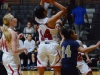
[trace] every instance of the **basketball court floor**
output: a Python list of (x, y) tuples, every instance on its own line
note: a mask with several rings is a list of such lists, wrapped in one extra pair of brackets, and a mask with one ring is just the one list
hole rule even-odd
[[(22, 75), (38, 75), (38, 72), (36, 71), (22, 71)], [(43, 75), (52, 75), (54, 74), (50, 71), (45, 71), (45, 74)], [(100, 75), (100, 71), (93, 71), (93, 75)]]

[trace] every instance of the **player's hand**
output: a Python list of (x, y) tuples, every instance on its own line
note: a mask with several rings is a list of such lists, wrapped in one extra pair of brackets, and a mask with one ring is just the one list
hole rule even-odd
[(93, 62), (89, 59), (85, 60), (89, 63), (91, 63)]
[(54, 4), (54, 0), (50, 0), (50, 4)]
[(18, 39), (20, 39), (24, 36), (23, 33), (21, 33), (18, 35)]
[(100, 45), (100, 41), (98, 42), (97, 42), (96, 46), (99, 47)]

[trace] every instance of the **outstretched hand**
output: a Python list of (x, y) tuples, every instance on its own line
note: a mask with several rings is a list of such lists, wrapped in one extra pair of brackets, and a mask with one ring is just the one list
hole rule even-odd
[(89, 59), (85, 60), (89, 63), (91, 63), (93, 62)]
[(97, 42), (96, 46), (99, 47), (100, 45), (100, 41), (98, 42)]

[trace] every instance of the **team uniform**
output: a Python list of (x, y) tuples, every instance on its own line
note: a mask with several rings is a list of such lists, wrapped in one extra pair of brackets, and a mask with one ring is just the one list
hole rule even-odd
[[(13, 53), (10, 47), (7, 46), (6, 41), (3, 33), (1, 40), (2, 38), (2, 44), (3, 42), (2, 46), (3, 56), (2, 58), (4, 67), (6, 68), (7, 72), (8, 75), (21, 75), (20, 62), (19, 55), (17, 54), (13, 54)], [(10, 27), (9, 30), (11, 30)]]
[(62, 73), (61, 71), (62, 75), (78, 75), (78, 70), (76, 66), (77, 66), (77, 57), (78, 51), (77, 50), (80, 46), (78, 42), (74, 40), (70, 40), (72, 39), (68, 40), (65, 40), (63, 41), (61, 46), (62, 48)]
[[(89, 68), (89, 67), (85, 62), (83, 59), (82, 54), (81, 52), (78, 52), (77, 65), (78, 70), (79, 69), (82, 74), (83, 75), (89, 75), (87, 74), (93, 71)], [(77, 40), (77, 41), (80, 45), (81, 47), (82, 45), (81, 41)]]
[(37, 63), (37, 67), (46, 67), (48, 63), (48, 59), (49, 61), (51, 69), (52, 68), (57, 67), (61, 67), (61, 61), (60, 50), (61, 50), (60, 46), (57, 41), (57, 33), (56, 29), (49, 28), (46, 23), (47, 23), (48, 18), (43, 18), (45, 19), (36, 19), (36, 21), (40, 24), (38, 29), (39, 35), (39, 39), (40, 43), (38, 48)]

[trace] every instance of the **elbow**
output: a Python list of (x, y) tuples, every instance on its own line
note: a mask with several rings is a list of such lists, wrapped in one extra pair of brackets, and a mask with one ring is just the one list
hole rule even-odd
[(66, 12), (66, 8), (64, 6), (63, 9), (62, 9), (64, 13)]
[(86, 53), (87, 51), (83, 49), (79, 50), (79, 52)]
[(86, 51), (82, 50), (79, 52), (86, 53), (84, 52)]
[(60, 10), (64, 13), (66, 12), (66, 8), (64, 7)]

